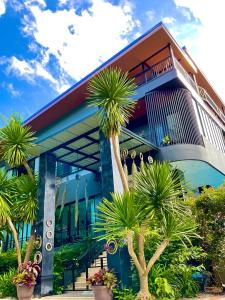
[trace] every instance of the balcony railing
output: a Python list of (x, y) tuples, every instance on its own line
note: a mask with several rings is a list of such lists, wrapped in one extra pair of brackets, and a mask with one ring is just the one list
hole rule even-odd
[(198, 89), (199, 89), (199, 93), (203, 100), (211, 107), (221, 120), (225, 123), (225, 118), (224, 114), (218, 107), (209, 95), (205, 89), (199, 86)]
[(195, 82), (183, 67), (178, 61), (176, 58), (174, 58), (175, 66), (181, 73), (188, 82), (196, 92), (198, 92), (198, 88), (196, 83)]
[(147, 69), (140, 73), (134, 76), (137, 85), (139, 86), (159, 77), (164, 74), (173, 69), (173, 65), (171, 56), (169, 56), (159, 62), (151, 66)]

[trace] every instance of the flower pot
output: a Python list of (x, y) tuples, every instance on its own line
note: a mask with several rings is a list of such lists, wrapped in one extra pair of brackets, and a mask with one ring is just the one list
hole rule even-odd
[(112, 300), (113, 298), (113, 294), (111, 290), (105, 286), (92, 286), (92, 289), (94, 293), (95, 299), (96, 300)]
[(34, 285), (30, 287), (25, 286), (21, 286), (17, 285), (17, 295), (19, 300), (31, 300), (33, 295), (34, 289)]

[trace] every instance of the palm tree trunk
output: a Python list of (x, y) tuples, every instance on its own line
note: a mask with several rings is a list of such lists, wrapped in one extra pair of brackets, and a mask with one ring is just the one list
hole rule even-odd
[(111, 140), (112, 138), (112, 142), (113, 150), (117, 165), (121, 179), (124, 191), (127, 192), (129, 191), (129, 188), (127, 179), (121, 162), (117, 140), (115, 135), (112, 135)]
[(18, 267), (20, 266), (22, 262), (21, 255), (20, 245), (19, 244), (17, 231), (16, 231), (15, 227), (10, 218), (8, 218), (7, 221), (8, 225), (12, 232), (14, 238), (16, 250), (17, 255)]
[[(25, 256), (24, 261), (24, 263), (27, 263), (30, 259), (31, 254), (33, 249), (33, 245), (35, 240), (35, 232), (34, 234), (35, 223), (32, 224), (30, 239), (29, 237), (29, 242), (27, 247)], [(23, 164), (27, 172), (29, 177), (30, 177), (32, 181), (33, 180), (35, 179), (31, 168), (30, 167), (26, 159), (25, 161), (24, 159)]]
[(33, 224), (31, 230), (31, 234), (29, 240), (28, 246), (27, 247), (25, 256), (24, 261), (24, 263), (27, 263), (30, 259), (30, 258), (33, 248), (35, 240), (35, 231), (34, 233), (35, 224)]
[(25, 160), (24, 159), (23, 164), (27, 172), (29, 177), (33, 180), (34, 180), (34, 176), (32, 170), (29, 165), (27, 161)]
[(148, 284), (148, 275), (143, 275), (139, 274), (140, 286), (140, 291), (138, 292), (137, 297), (136, 299), (141, 300), (147, 300), (154, 299), (154, 297), (150, 294)]

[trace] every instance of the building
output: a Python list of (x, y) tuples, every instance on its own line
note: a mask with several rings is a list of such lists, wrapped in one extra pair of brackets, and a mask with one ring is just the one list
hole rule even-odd
[[(125, 149), (129, 154), (126, 160), (130, 172), (133, 160), (138, 165), (142, 156), (146, 162), (149, 156), (156, 160), (169, 160), (182, 174), (195, 193), (199, 192), (203, 186), (219, 186), (225, 180), (225, 106), (220, 98), (203, 73), (192, 59), (186, 49), (180, 47), (163, 24), (160, 23), (122, 50), (94, 71), (32, 116), (26, 122), (36, 133), (39, 156), (32, 160), (35, 170), (39, 172), (40, 179), (38, 196), (39, 204), (37, 227), (37, 233), (42, 239), (42, 243), (37, 251), (42, 252), (42, 271), (40, 294), (47, 294), (52, 288), (52, 272), (53, 248), (65, 244), (73, 243), (83, 237), (94, 237), (94, 232), (91, 224), (94, 224), (96, 207), (99, 201), (113, 191), (121, 191), (122, 187), (111, 149), (110, 141), (99, 133), (96, 109), (87, 105), (86, 96), (86, 87), (89, 80), (104, 68), (111, 66), (118, 66), (124, 71), (128, 71), (130, 76), (135, 78), (137, 88), (134, 98), (137, 103), (135, 112), (127, 128), (123, 129), (119, 142), (121, 150)], [(120, 265), (119, 277), (126, 281), (126, 271), (129, 263), (124, 249), (120, 252), (109, 257), (108, 263), (114, 266)], [(24, 226), (20, 233), (21, 243), (28, 238), (30, 231), (29, 226)], [(54, 205), (55, 201), (55, 182), (59, 189), (58, 206), (55, 213)], [(9, 235), (5, 247), (14, 245)], [(79, 215), (75, 212), (79, 206)]]

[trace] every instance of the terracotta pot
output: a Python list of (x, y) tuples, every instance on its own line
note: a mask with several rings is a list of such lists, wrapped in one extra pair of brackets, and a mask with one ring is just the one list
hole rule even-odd
[(30, 287), (31, 288), (24, 286), (17, 286), (17, 295), (19, 300), (31, 300), (33, 295), (34, 290), (34, 286)]
[(113, 298), (113, 294), (111, 290), (105, 286), (92, 286), (92, 289), (94, 293), (95, 299), (96, 300), (112, 300)]

